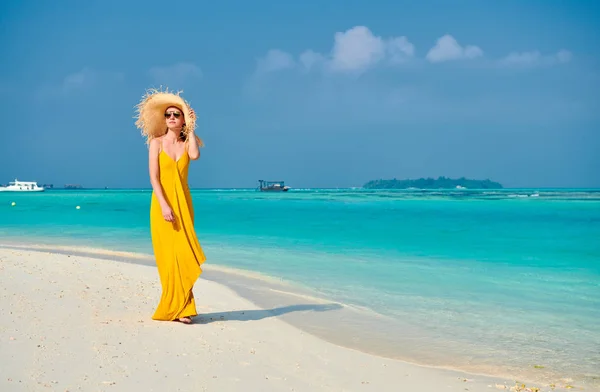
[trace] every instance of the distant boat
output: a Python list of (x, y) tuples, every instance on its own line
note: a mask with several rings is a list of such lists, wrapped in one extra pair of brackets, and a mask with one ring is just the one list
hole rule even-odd
[(284, 181), (271, 181), (259, 180), (259, 185), (258, 189), (261, 191), (273, 191), (277, 192), (282, 191), (287, 191), (291, 188), (289, 186), (285, 186)]
[(0, 192), (42, 192), (46, 188), (38, 186), (37, 182), (33, 182), (19, 181), (16, 178), (14, 182), (9, 182), (9, 186), (0, 186)]

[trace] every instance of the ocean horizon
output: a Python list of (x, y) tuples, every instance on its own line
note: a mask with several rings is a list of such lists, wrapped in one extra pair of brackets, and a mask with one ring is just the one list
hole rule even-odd
[[(340, 316), (322, 316), (320, 325), (303, 326), (334, 342), (367, 351), (426, 365), (459, 369), (477, 373), (508, 376), (548, 383), (569, 383), (600, 387), (600, 253), (600, 188), (545, 188), (376, 190), (359, 188), (293, 188), (288, 192), (259, 192), (252, 188), (192, 188), (198, 237), (207, 256), (206, 269), (221, 282), (249, 295), (254, 301), (268, 303), (276, 290), (296, 293), (298, 298), (342, 304), (347, 312)], [(151, 261), (149, 218), (151, 188), (97, 188), (69, 189), (53, 188), (40, 193), (0, 192), (0, 245), (11, 246), (43, 245), (48, 249), (66, 247), (141, 254)], [(279, 285), (268, 294), (253, 292), (257, 277), (266, 285)]]

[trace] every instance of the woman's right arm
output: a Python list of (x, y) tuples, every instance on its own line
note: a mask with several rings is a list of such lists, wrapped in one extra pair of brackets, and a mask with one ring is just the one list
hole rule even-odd
[(160, 140), (156, 139), (152, 139), (149, 148), (149, 172), (151, 185), (161, 207), (163, 217), (168, 221), (173, 221), (174, 217), (173, 212), (168, 203), (164, 195), (163, 189), (160, 180), (159, 156)]

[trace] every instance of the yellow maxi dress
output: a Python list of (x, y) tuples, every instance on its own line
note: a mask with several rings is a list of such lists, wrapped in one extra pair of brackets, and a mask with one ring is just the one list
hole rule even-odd
[(196, 235), (194, 227), (194, 213), (191, 196), (187, 180), (190, 160), (187, 151), (176, 161), (165, 152), (161, 147), (159, 158), (160, 181), (166, 199), (174, 212), (174, 222), (169, 222), (164, 219), (160, 205), (156, 196), (153, 191), (151, 202), (150, 215), (151, 235), (154, 253), (162, 288), (161, 299), (151, 319), (170, 321), (184, 317), (197, 316), (195, 300), (193, 295), (192, 288), (202, 272), (201, 266), (206, 258)]

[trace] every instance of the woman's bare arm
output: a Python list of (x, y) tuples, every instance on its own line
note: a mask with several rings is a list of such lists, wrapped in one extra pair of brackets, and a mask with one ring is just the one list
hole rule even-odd
[[(191, 160), (196, 160), (200, 157), (200, 153), (199, 149), (198, 140), (193, 129), (187, 135), (187, 139), (188, 143), (187, 144), (188, 154)], [(190, 108), (190, 116), (195, 119), (196, 115), (194, 110)]]
[(193, 131), (187, 134), (188, 138), (188, 152), (190, 159), (195, 160), (196, 160), (200, 157), (200, 153), (198, 144), (196, 136)]
[(166, 220), (170, 221), (173, 217), (172, 211), (164, 195), (164, 191), (160, 182), (160, 171), (158, 158), (160, 150), (160, 139), (152, 139), (149, 148), (149, 172), (151, 185), (160, 205), (164, 216)]

